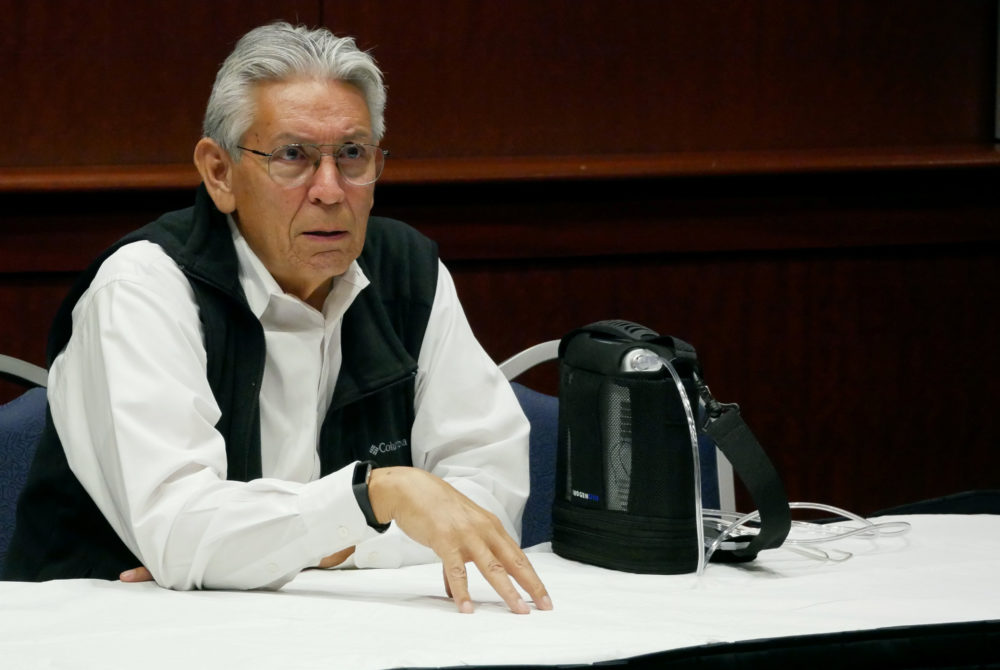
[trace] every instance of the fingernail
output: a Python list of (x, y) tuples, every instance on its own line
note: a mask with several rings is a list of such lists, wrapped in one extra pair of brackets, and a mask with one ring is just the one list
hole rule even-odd
[(131, 570), (127, 570), (120, 574), (120, 581), (128, 581), (132, 579), (135, 575), (135, 570), (133, 569)]
[(474, 610), (471, 601), (466, 600), (459, 604), (459, 611), (464, 614), (472, 614)]
[(530, 609), (527, 604), (522, 598), (518, 598), (516, 605), (516, 612), (518, 613), (525, 614), (530, 613)]
[(541, 598), (539, 605), (539, 609), (546, 610), (553, 610), (553, 605), (551, 599), (547, 594)]

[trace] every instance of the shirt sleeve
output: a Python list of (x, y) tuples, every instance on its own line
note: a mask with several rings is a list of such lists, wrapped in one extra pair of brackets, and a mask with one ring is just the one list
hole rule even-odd
[(125, 246), (107, 260), (73, 312), (73, 336), (50, 370), (49, 403), (70, 467), (119, 536), (161, 586), (178, 589), (205, 588), (276, 588), (321, 558), (375, 534), (365, 522), (351, 491), (352, 465), (308, 484), (265, 479), (248, 482), (228, 481), (224, 438), (214, 427), (221, 413), (206, 379), (206, 356), (196, 302), (188, 280), (157, 245), (142, 241)]
[[(508, 382), (474, 336), (459, 300), (452, 278), (443, 264), (439, 264), (438, 283), (429, 321), (418, 360), (415, 420), (412, 431), (412, 457), (414, 465), (441, 477), (482, 507), (496, 515), (513, 538), (519, 539), (522, 514), (529, 493), (528, 446), (529, 425)], [(395, 567), (438, 560), (432, 551), (412, 540), (393, 524), (385, 534), (368, 539), (358, 546), (350, 564), (360, 567)]]

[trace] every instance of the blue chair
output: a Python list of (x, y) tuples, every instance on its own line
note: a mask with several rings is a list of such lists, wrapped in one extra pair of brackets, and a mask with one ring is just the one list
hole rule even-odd
[[(512, 380), (536, 365), (558, 358), (559, 340), (551, 340), (531, 347), (502, 362), (499, 367), (511, 385), (531, 426), (529, 441), (530, 491), (523, 516), (521, 546), (527, 547), (552, 540), (552, 520), (551, 509), (554, 500), (559, 403), (558, 398), (535, 391)], [(735, 487), (732, 467), (707, 436), (699, 435), (699, 444), (703, 507), (735, 511)]]
[(531, 426), (529, 441), (530, 491), (522, 520), (521, 547), (528, 547), (552, 540), (552, 529), (551, 509), (553, 504), (555, 485), (556, 451), (558, 440), (558, 398), (538, 392), (514, 381), (511, 385)]
[(14, 527), (17, 501), (26, 479), (39, 437), (44, 427), (47, 403), (45, 390), (47, 374), (44, 369), (29, 363), (7, 356), (0, 355), (0, 377), (31, 388), (13, 400), (0, 406), (0, 566), (3, 565)]

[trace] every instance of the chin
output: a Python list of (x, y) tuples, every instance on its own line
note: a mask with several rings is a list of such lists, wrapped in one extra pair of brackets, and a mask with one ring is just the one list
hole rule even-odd
[(352, 262), (342, 263), (326, 264), (318, 266), (314, 266), (314, 275), (318, 281), (323, 282), (327, 280), (339, 277), (346, 273)]

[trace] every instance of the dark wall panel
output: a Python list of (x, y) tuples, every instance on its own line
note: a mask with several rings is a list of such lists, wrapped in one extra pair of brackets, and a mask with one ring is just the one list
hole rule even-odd
[(216, 68), (239, 36), (254, 25), (281, 18), (352, 34), (381, 61), (390, 89), (388, 144), (401, 159), (633, 155), (687, 152), (965, 144), (992, 142), (994, 130), (997, 12), (995, 0), (815, 0), (674, 0), (661, 2), (593, 0), (483, 2), (460, 0), (353, 2), (318, 0), (179, 2), (165, 6), (121, 0), (0, 0), (4, 30), (0, 31), (0, 110), (9, 138), (0, 147), (0, 168), (167, 165), (187, 169), (172, 178), (190, 180), (190, 155)]
[(5, 141), (0, 144), (0, 167), (88, 166), (173, 163), (190, 165), (193, 146), (200, 136), (202, 115), (218, 67), (240, 35), (256, 25), (280, 18), (314, 24), (320, 19), (316, 0), (221, 0), (209, 2), (183, 1), (163, 4), (116, 0), (0, 0), (0, 72), (0, 116), (6, 127)]
[(588, 0), (488, 3), (461, 0), (350, 2), (324, 1), (324, 21), (332, 30), (357, 36), (379, 58), (390, 85), (388, 144), (402, 157), (511, 156), (558, 154), (606, 154), (842, 147), (979, 142), (993, 138), (996, 3), (991, 0), (956, 2), (941, 0), (814, 0), (673, 0), (660, 2)]

